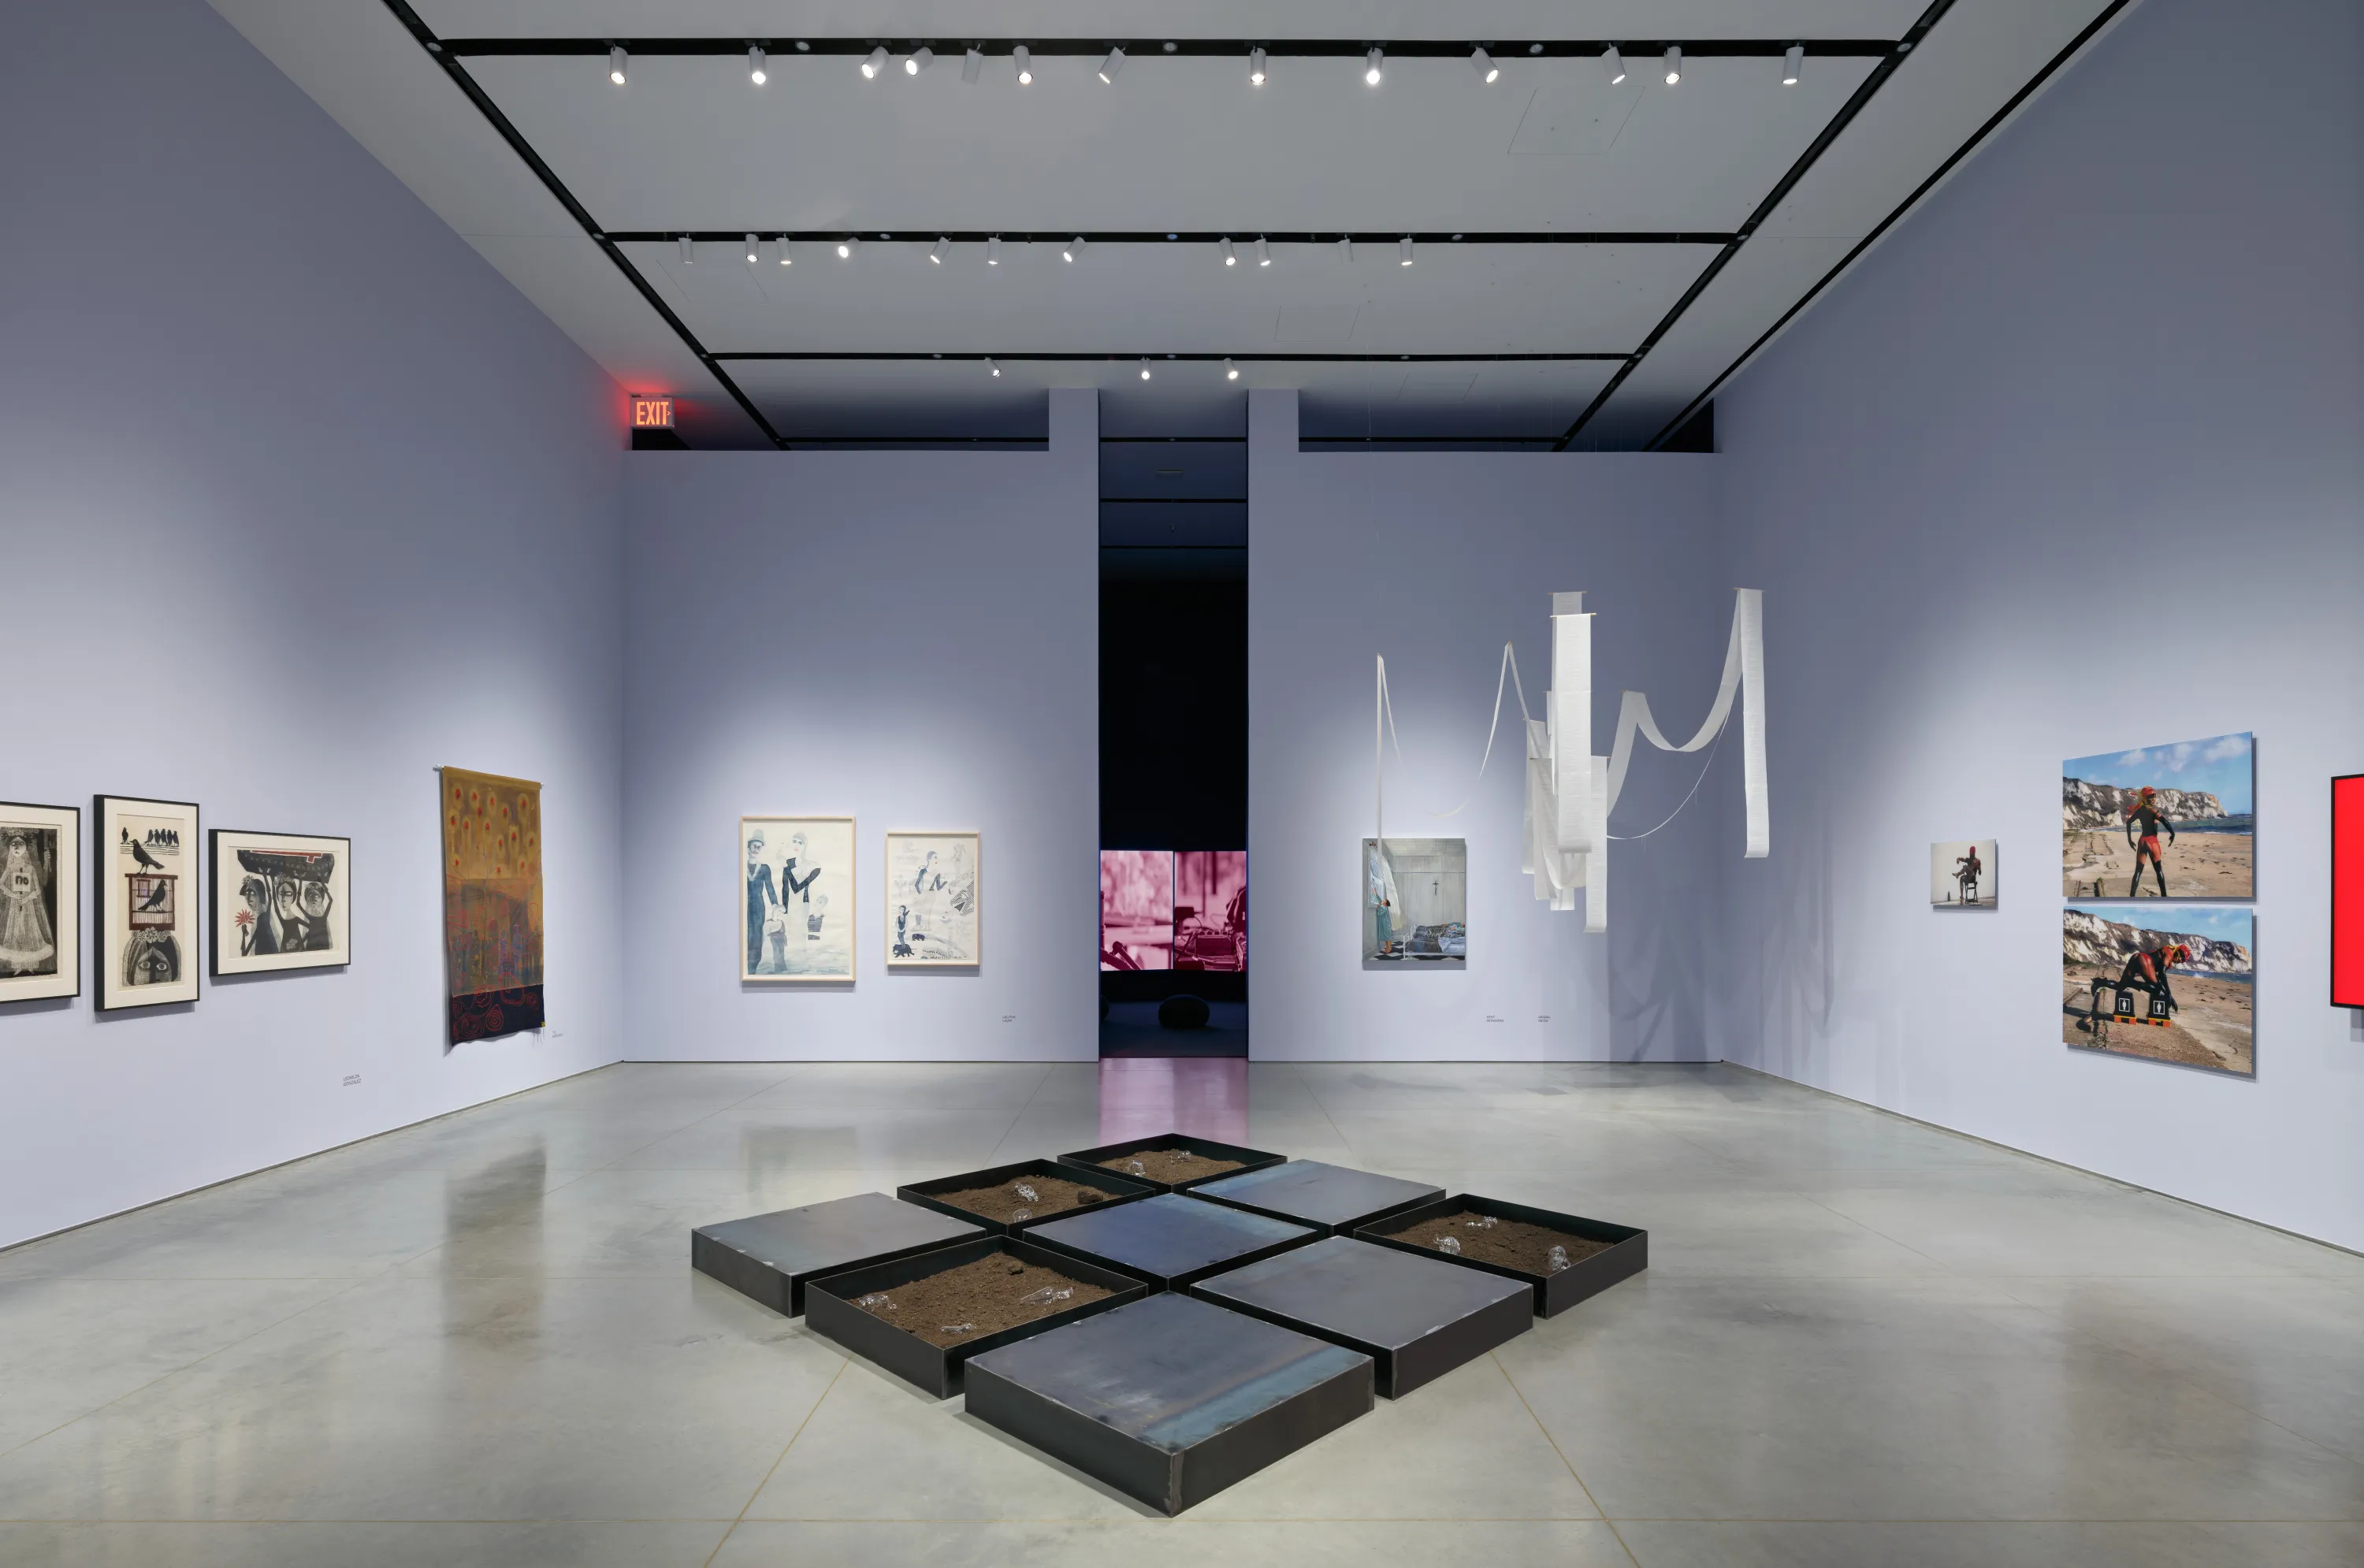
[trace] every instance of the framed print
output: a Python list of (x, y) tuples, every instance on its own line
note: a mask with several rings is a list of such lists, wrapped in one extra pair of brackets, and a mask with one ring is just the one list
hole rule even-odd
[(1410, 961), (1466, 962), (1466, 840), (1459, 839), (1361, 840), (1364, 866), (1364, 906), (1362, 914), (1362, 956), (1366, 965)]
[(94, 852), (97, 1007), (108, 1010), (195, 1002), (198, 996), (196, 854), (199, 843), (199, 809), (195, 804), (101, 795), (95, 798)]
[(744, 899), (744, 939), (741, 952), (741, 980), (757, 983), (851, 983), (855, 977), (854, 817), (742, 817), (741, 831)]
[(2072, 899), (2171, 898), (2247, 900), (2255, 896), (2254, 744), (2251, 732), (2237, 733), (2071, 759), (2063, 767), (2063, 894)]
[(0, 1003), (78, 995), (80, 988), (81, 869), (81, 812), (74, 808), (0, 802)]
[(452, 1045), (541, 1028), (546, 1022), (543, 985), (543, 894), (539, 783), (449, 767), (440, 769), (448, 1030)]
[(2250, 1077), (2255, 1077), (2255, 912), (2247, 906), (2163, 906), (2147, 904), (2067, 905), (2063, 918), (2062, 1039), (2070, 1047)]
[(886, 842), (888, 968), (974, 967), (981, 962), (980, 837), (976, 833), (888, 832)]
[(1934, 841), (1930, 847), (1930, 900), (1933, 907), (1972, 909), (1997, 909), (1999, 891), (1996, 840)]
[(351, 962), (350, 904), (351, 843), (349, 839), (214, 829), (210, 835), (212, 973), (217, 976), (340, 966)]

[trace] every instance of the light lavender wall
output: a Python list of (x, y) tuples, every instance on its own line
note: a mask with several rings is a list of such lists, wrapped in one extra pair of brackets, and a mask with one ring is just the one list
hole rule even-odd
[[(2147, 0), (1720, 400), (1735, 572), (1767, 588), (1777, 840), (1768, 876), (1732, 881), (1726, 941), (1740, 968), (1718, 1016), (1723, 1053), (1815, 1085), (2347, 1246), (2364, 1246), (2364, 1031), (2326, 1003), (2327, 776), (2364, 769), (2364, 722), (2353, 680), (2364, 660), (2363, 339), (2358, 279), (2364, 275), (2364, 14), (2340, 0), (2265, 0), (2248, 6)], [(2057, 776), (2067, 756), (2249, 728), (2258, 736), (2257, 1081), (2074, 1052), (2060, 1044)], [(1930, 840), (1997, 837), (2003, 906), (1993, 917), (1937, 915), (1924, 906)], [(2280, 41), (2272, 69), (2227, 68), (2225, 26)]]
[[(628, 462), (627, 731), (629, 1054), (641, 1059), (1089, 1059), (1097, 1055), (1097, 395), (1052, 392), (1047, 452), (639, 453)], [(742, 814), (852, 815), (856, 818), (857, 978), (850, 988), (740, 983), (743, 920), (737, 824)], [(882, 852), (888, 829), (980, 831), (983, 962), (976, 971), (886, 972)]]
[[(354, 841), (354, 962), (346, 970), (206, 984), (194, 1006), (95, 1016), (89, 953), (80, 999), (0, 1006), (0, 1244), (25, 1238), (595, 1066), (619, 1056), (619, 534), (616, 389), (577, 350), (212, 11), (195, 0), (85, 0), (12, 14), (0, 77), (0, 200), (11, 236), (0, 257), (0, 619), (9, 678), (0, 798), (82, 806), (98, 791), (196, 800), (206, 826), (351, 835)], [(435, 765), (448, 762), (547, 781), (549, 1031), (443, 1051)]]
[[(1299, 453), (1295, 394), (1251, 394), (1250, 960), (1252, 1053), (1258, 1058), (1319, 1060), (1698, 1059), (1708, 1053), (1701, 999), (1720, 842), (1738, 855), (1737, 817), (1720, 837), (1712, 790), (1661, 834), (1612, 848), (1611, 931), (1588, 938), (1579, 914), (1548, 912), (1518, 869), (1524, 745), (1514, 693), (1482, 784), (1478, 778), (1505, 639), (1513, 641), (1529, 701), (1539, 718), (1549, 681), (1551, 593), (1582, 589), (1596, 620), (1596, 750), (1608, 748), (1620, 689), (1645, 689), (1667, 730), (1688, 738), (1712, 701), (1728, 633), (1732, 589), (1720, 565), (1715, 457), (1653, 454)], [(1467, 839), (1468, 963), (1365, 968), (1360, 956), (1360, 840), (1374, 831), (1374, 655), (1385, 653), (1405, 766), (1389, 752), (1388, 836)], [(1700, 774), (1699, 762), (1644, 751), (1611, 829), (1638, 834), (1673, 810)], [(1439, 817), (1473, 794), (1458, 817)]]

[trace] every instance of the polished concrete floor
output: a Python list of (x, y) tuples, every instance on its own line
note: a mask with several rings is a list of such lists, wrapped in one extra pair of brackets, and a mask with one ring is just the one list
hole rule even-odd
[[(1170, 1564), (1935, 1565), (2364, 1564), (2364, 1260), (1725, 1067), (1263, 1065), (1122, 1060), (1077, 1066), (622, 1065), (0, 1254), (0, 1563), (624, 1565)], [(1085, 1144), (1170, 1119), (1267, 1147), (1648, 1227), (1650, 1271), (1253, 1477), (1176, 1521), (1152, 1516), (689, 1270), (691, 1226)]]

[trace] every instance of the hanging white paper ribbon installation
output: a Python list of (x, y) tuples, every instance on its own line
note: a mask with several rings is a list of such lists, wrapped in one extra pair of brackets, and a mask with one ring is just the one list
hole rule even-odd
[[(1503, 673), (1516, 684), (1524, 724), (1527, 762), (1522, 828), (1522, 873), (1533, 876), (1535, 896), (1555, 910), (1573, 911), (1577, 888), (1585, 889), (1586, 931), (1604, 932), (1607, 922), (1609, 818), (1622, 794), (1637, 735), (1666, 752), (1695, 752), (1714, 743), (1729, 721), (1735, 694), (1741, 701), (1747, 859), (1767, 857), (1770, 819), (1767, 801), (1761, 590), (1738, 589), (1719, 692), (1699, 731), (1682, 745), (1669, 741), (1658, 727), (1645, 693), (1622, 693), (1611, 751), (1606, 758), (1592, 754), (1591, 615), (1583, 611), (1581, 592), (1553, 595), (1552, 684), (1545, 695), (1546, 718), (1537, 721), (1527, 707), (1513, 653), (1506, 644)], [(1393, 726), (1383, 657), (1377, 666), (1381, 784), (1377, 799), (1382, 817), (1384, 743)], [(1495, 730), (1491, 728), (1479, 778), (1490, 758)], [(1499, 681), (1494, 724), (1499, 728), (1502, 693)]]

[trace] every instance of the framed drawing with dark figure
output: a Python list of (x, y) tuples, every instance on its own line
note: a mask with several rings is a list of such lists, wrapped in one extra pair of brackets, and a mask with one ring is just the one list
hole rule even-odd
[(81, 812), (76, 808), (0, 802), (0, 1003), (77, 995), (80, 989), (81, 868)]
[(931, 833), (889, 831), (886, 840), (887, 967), (975, 967), (981, 962), (980, 837), (975, 832)]
[(211, 832), (212, 972), (218, 976), (339, 966), (351, 962), (350, 906), (351, 843), (348, 839), (216, 829)]
[(1933, 842), (1930, 847), (1930, 899), (1934, 907), (1977, 909), (1997, 909), (1999, 892), (1996, 840), (1981, 840)]
[(544, 1024), (543, 900), (539, 783), (447, 767), (440, 769), (448, 1036), (453, 1045), (541, 1028)]
[(740, 952), (742, 983), (851, 983), (855, 977), (854, 817), (752, 816), (741, 818), (744, 938)]
[(199, 993), (197, 936), (199, 809), (195, 804), (97, 795), (94, 838), (95, 939), (98, 1008), (110, 1010), (195, 1002)]

